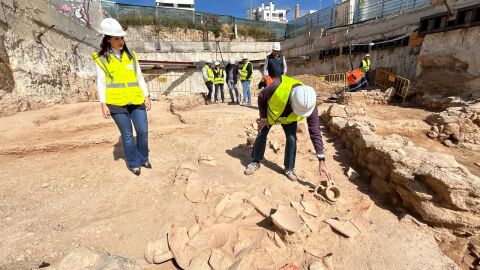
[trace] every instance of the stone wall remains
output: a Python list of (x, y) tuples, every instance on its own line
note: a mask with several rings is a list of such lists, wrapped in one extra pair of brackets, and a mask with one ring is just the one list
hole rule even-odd
[(379, 104), (389, 104), (395, 94), (395, 88), (390, 88), (384, 91), (376, 90), (368, 91), (364, 90), (356, 92), (344, 92), (340, 95), (338, 99), (338, 103), (344, 105), (357, 106), (361, 106)]
[(453, 229), (465, 229), (477, 231), (480, 229), (480, 179), (459, 163), (452, 156), (431, 151), (414, 145), (408, 138), (397, 135), (381, 136), (375, 134), (376, 126), (366, 117), (359, 116), (355, 108), (334, 104), (326, 111), (322, 113), (322, 118), (326, 123), (333, 135), (340, 138), (347, 148), (352, 151), (356, 162), (370, 177), (370, 185), (373, 190), (389, 199), (394, 203), (401, 203), (407, 208), (421, 217), (429, 224)]

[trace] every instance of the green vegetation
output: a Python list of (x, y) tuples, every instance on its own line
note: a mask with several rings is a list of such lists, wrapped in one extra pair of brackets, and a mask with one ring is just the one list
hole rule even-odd
[(272, 41), (270, 40), (275, 40), (275, 35), (268, 30), (264, 28), (253, 26), (242, 26), (238, 28), (238, 34), (242, 36), (248, 36), (253, 38), (257, 40), (267, 40)]
[(159, 18), (158, 23), (154, 15), (131, 14), (127, 15), (120, 16), (118, 20), (123, 27), (136, 26), (158, 25), (170, 28), (196, 29), (201, 29), (197, 26), (190, 20), (178, 18), (179, 19), (173, 19)]

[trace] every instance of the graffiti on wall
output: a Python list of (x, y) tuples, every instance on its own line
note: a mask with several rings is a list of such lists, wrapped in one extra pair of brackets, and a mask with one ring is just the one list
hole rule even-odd
[(83, 25), (90, 27), (91, 22), (90, 21), (89, 11), (89, 7), (91, 0), (80, 0), (66, 1), (62, 1), (48, 0), (56, 5), (57, 9), (61, 12), (72, 17)]

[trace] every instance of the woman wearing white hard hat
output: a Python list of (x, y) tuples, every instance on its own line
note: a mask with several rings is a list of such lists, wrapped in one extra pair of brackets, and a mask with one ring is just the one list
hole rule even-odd
[(325, 158), (318, 111), (316, 104), (316, 93), (314, 89), (295, 79), (286, 76), (282, 76), (274, 81), (260, 92), (258, 99), (258, 103), (260, 118), (257, 120), (259, 132), (256, 139), (252, 153), (252, 157), (253, 161), (248, 165), (245, 171), (245, 175), (250, 175), (260, 168), (260, 162), (264, 156), (267, 140), (267, 136), (272, 125), (280, 124), (285, 132), (286, 138), (285, 154), (284, 163), (286, 176), (293, 181), (298, 180), (295, 171), (297, 122), (306, 119), (311, 140), (315, 148), (319, 164), (318, 169), (320, 174), (324, 174), (329, 181), (331, 177), (325, 163)]
[[(101, 32), (104, 36), (101, 43), (99, 52), (93, 52), (93, 59), (96, 63), (97, 85), (97, 89), (102, 111), (103, 117), (108, 118), (112, 117), (120, 132), (127, 166), (131, 172), (138, 176), (141, 172), (141, 167), (152, 168), (149, 158), (148, 141), (148, 131), (147, 112), (151, 107), (151, 102), (148, 90), (139, 65), (137, 56), (135, 52), (129, 50), (123, 38), (127, 35), (116, 19), (108, 18), (102, 21), (100, 25)], [(133, 135), (132, 123), (135, 128), (136, 134), (136, 141), (134, 140)]]
[(226, 102), (225, 101), (224, 92), (224, 85), (225, 81), (224, 76), (225, 78), (224, 71), (221, 69), (220, 64), (217, 60), (215, 63), (215, 69), (213, 70), (214, 74), (214, 78), (215, 92), (214, 102), (217, 103), (218, 101), (218, 95), (220, 91), (222, 103)]

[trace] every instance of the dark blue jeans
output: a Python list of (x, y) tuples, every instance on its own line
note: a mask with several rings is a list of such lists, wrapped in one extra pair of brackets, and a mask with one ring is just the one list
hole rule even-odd
[[(122, 141), (127, 165), (128, 168), (137, 168), (149, 160), (148, 157), (148, 129), (147, 114), (145, 109), (133, 108), (129, 108), (127, 107), (128, 113), (116, 113), (111, 115), (116, 124), (121, 134)], [(136, 134), (137, 135), (136, 140), (134, 140), (132, 126), (132, 121), (135, 128)]]
[[(294, 123), (283, 125), (282, 123), (282, 127), (285, 133), (286, 139), (284, 162), (285, 169), (290, 170), (295, 168), (296, 150), (296, 144), (297, 136), (296, 138), (297, 126), (297, 122), (292, 122)], [(254, 162), (260, 162), (264, 157), (265, 150), (267, 141), (267, 136), (271, 127), (264, 127), (257, 136), (252, 153), (252, 157)]]

